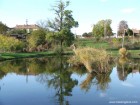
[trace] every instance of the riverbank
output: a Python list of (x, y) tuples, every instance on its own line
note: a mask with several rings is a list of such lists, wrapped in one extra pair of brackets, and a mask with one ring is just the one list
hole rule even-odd
[[(51, 56), (57, 56), (57, 54), (52, 51), (48, 51), (46, 52), (39, 52), (25, 53), (1, 53), (0, 56), (0, 61), (7, 60), (15, 59), (24, 58), (31, 58), (36, 57)], [(140, 58), (140, 50), (128, 50), (128, 51), (130, 54), (132, 58)], [(118, 50), (107, 50), (108, 53), (115, 57), (118, 57), (119, 55)], [(62, 54), (64, 55), (71, 55), (74, 53), (71, 51), (66, 51), (66, 52)]]
[[(52, 51), (48, 51), (44, 52), (38, 52), (24, 53), (0, 53), (0, 61), (7, 60), (15, 59), (24, 58), (30, 58), (37, 57), (50, 56), (57, 56), (57, 54)], [(69, 55), (73, 53), (71, 52), (67, 52), (62, 55)]]

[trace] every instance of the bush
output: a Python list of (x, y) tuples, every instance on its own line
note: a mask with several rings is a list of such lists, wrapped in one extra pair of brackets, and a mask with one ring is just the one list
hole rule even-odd
[(121, 48), (119, 49), (119, 53), (123, 59), (123, 57), (126, 57), (127, 53), (127, 52), (126, 48)]
[(119, 48), (121, 45), (121, 39), (119, 38), (112, 38), (111, 45), (112, 47)]
[(97, 73), (98, 72), (106, 72), (110, 69), (108, 69), (109, 65), (108, 65), (110, 60), (110, 56), (108, 54), (105, 50), (92, 48), (88, 47), (84, 47), (86, 48), (79, 48), (74, 50), (75, 54), (69, 61), (69, 62), (79, 64), (83, 64), (89, 72), (91, 72), (95, 69), (98, 69)]
[(140, 42), (136, 42), (132, 44), (133, 49), (140, 49)]
[(54, 52), (56, 55), (60, 55), (63, 54), (64, 51), (63, 48), (61, 50), (61, 46), (57, 46), (54, 48)]
[(46, 34), (44, 30), (35, 30), (37, 31), (33, 31), (31, 35), (28, 37), (27, 41), (29, 45), (29, 48), (37, 47), (37, 46), (45, 43), (45, 41), (46, 35), (45, 37)]
[(18, 51), (22, 51), (23, 47), (24, 47), (24, 43), (21, 41), (12, 37), (4, 36), (5, 35), (0, 35), (0, 51), (3, 52), (9, 52)]

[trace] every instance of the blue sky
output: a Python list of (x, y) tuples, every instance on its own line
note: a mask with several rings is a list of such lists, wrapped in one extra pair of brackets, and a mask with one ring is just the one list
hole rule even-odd
[[(90, 32), (92, 29), (92, 25), (103, 19), (111, 19), (112, 21), (112, 25), (113, 32), (116, 32), (117, 30), (118, 25), (121, 20), (125, 20), (127, 21), (130, 28), (135, 28), (140, 29), (140, 8), (139, 3), (140, 5), (140, 0), (68, 0), (71, 2), (69, 7), (66, 9), (69, 9), (73, 11), (73, 16), (79, 23), (79, 27), (74, 29), (73, 28), (73, 32), (76, 32), (77, 34), (81, 34), (85, 32)], [(50, 19), (55, 16), (51, 10), (51, 6), (53, 6), (56, 0), (0, 0), (0, 21), (1, 21), (10, 27), (14, 27), (17, 24), (25, 24), (26, 19), (28, 19), (28, 24), (35, 24), (40, 20), (45, 20)]]

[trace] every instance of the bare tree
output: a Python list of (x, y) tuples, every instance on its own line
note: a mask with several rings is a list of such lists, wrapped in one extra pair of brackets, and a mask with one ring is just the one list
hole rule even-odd
[(118, 29), (118, 34), (122, 36), (122, 49), (124, 46), (124, 39), (125, 33), (128, 28), (128, 26), (127, 21), (123, 20), (121, 21), (120, 21)]
[(128, 30), (128, 26), (127, 21), (123, 20), (121, 21), (120, 22), (118, 28), (118, 34), (123, 36), (125, 33), (124, 33), (127, 28)]

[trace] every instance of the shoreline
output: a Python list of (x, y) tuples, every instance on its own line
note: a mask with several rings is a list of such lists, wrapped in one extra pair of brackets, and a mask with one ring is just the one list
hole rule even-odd
[[(39, 57), (52, 56), (61, 56), (57, 54), (52, 51), (48, 51), (46, 52), (32, 52), (28, 53), (30, 52), (26, 53), (0, 53), (0, 61), (10, 60), (14, 59), (29, 58)], [(129, 50), (127, 51), (131, 53), (131, 57), (133, 58), (137, 58), (140, 59), (140, 50)], [(115, 50), (106, 51), (108, 52), (108, 53), (115, 57), (119, 57), (119, 55), (118, 50), (113, 51)], [(66, 51), (66, 52), (61, 55), (71, 55), (74, 53), (71, 51)]]

